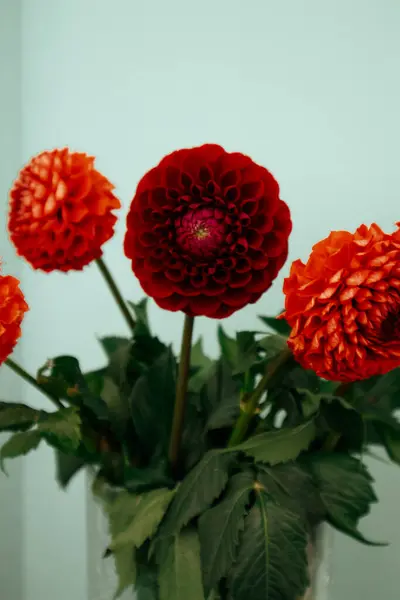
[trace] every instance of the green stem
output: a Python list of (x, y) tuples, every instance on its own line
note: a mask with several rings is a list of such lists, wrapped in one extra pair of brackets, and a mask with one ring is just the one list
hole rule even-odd
[(19, 365), (10, 358), (5, 361), (5, 364), (15, 372), (19, 376), (45, 395), (54, 404), (59, 408), (64, 408), (64, 407), (60, 400), (54, 397), (45, 390), (42, 387), (36, 380), (34, 377), (33, 377)]
[(241, 414), (236, 424), (228, 443), (228, 447), (232, 447), (238, 445), (243, 439), (246, 434), (262, 396), (269, 387), (272, 377), (283, 364), (291, 357), (291, 353), (289, 349), (285, 349), (272, 361), (268, 363), (266, 371), (262, 378), (251, 395), (246, 405), (245, 409)]
[(115, 282), (109, 270), (101, 257), (96, 262), (100, 271), (104, 278), (116, 302), (119, 307), (124, 318), (132, 332), (133, 333), (135, 326), (135, 322)]
[(172, 469), (176, 472), (178, 466), (179, 454), (183, 430), (184, 419), (186, 406), (186, 402), (190, 364), (191, 347), (192, 341), (194, 318), (185, 315), (184, 327), (182, 339), (181, 351), (177, 384), (176, 391), (176, 395), (169, 451), (169, 458)]

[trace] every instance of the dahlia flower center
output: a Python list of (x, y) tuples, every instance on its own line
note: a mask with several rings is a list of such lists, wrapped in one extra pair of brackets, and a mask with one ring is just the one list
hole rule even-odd
[(177, 243), (183, 250), (192, 255), (200, 257), (202, 256), (206, 257), (215, 255), (223, 242), (226, 229), (223, 216), (220, 210), (209, 208), (198, 208), (190, 211), (175, 220), (176, 235)]

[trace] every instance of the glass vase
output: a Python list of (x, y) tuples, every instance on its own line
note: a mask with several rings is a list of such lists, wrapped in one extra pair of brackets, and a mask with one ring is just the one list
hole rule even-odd
[[(86, 504), (87, 508), (88, 571), (88, 600), (112, 600), (118, 587), (116, 574), (114, 568), (113, 558), (103, 558), (103, 554), (109, 543), (108, 525), (106, 517), (99, 503), (95, 501), (88, 484)], [(332, 555), (332, 530), (327, 526), (323, 525), (317, 530), (313, 540), (308, 549), (310, 576), (311, 586), (303, 597), (295, 600), (329, 600), (331, 553)], [(135, 594), (133, 590), (126, 590), (119, 600), (134, 600)]]

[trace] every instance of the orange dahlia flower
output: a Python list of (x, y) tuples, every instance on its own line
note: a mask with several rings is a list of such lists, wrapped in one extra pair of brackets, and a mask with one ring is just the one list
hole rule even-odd
[(21, 334), (20, 326), (25, 313), (29, 308), (19, 287), (19, 281), (15, 278), (11, 276), (6, 276), (0, 275), (0, 365), (4, 362), (11, 353)]
[(325, 239), (315, 245), (306, 265), (300, 259), (293, 263), (289, 277), (284, 281), (285, 305), (285, 318), (293, 328), (288, 343), (296, 359), (306, 368), (314, 370), (321, 377), (332, 380), (349, 382), (384, 373), (400, 365), (400, 230), (390, 235), (384, 232), (374, 223), (370, 228), (362, 224), (354, 234), (344, 231), (333, 232)]
[(21, 171), (10, 193), (9, 232), (18, 254), (23, 257), (36, 269), (47, 271), (58, 270), (62, 271), (79, 270), (102, 255), (101, 245), (113, 236), (116, 217), (111, 211), (120, 208), (120, 202), (112, 193), (114, 186), (99, 172), (94, 167), (94, 158), (82, 153), (72, 152), (68, 148), (42, 153), (32, 159)]

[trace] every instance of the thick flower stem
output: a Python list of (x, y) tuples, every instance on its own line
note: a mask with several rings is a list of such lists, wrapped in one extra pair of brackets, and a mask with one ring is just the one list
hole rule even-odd
[(100, 271), (104, 278), (116, 302), (120, 309), (122, 314), (130, 329), (133, 334), (135, 326), (135, 322), (115, 282), (109, 270), (101, 257), (96, 262)]
[(260, 400), (263, 394), (269, 387), (272, 377), (278, 370), (291, 356), (291, 352), (289, 349), (285, 349), (272, 361), (268, 363), (266, 371), (262, 378), (249, 398), (244, 410), (241, 414), (236, 424), (228, 443), (228, 447), (232, 447), (238, 445), (244, 438), (258, 406)]
[(64, 407), (60, 400), (54, 397), (41, 387), (34, 377), (33, 377), (24, 369), (14, 361), (10, 358), (5, 361), (5, 364), (15, 372), (19, 376), (45, 395), (49, 400), (59, 408), (64, 408)]
[(180, 446), (182, 437), (186, 403), (190, 362), (194, 317), (185, 316), (185, 320), (182, 341), (178, 377), (176, 391), (176, 396), (173, 419), (169, 451), (169, 460), (172, 469), (175, 473), (178, 467)]

